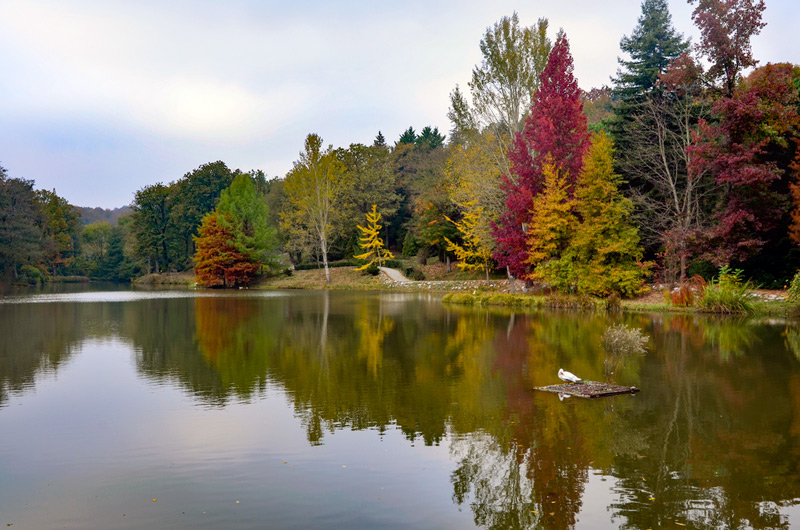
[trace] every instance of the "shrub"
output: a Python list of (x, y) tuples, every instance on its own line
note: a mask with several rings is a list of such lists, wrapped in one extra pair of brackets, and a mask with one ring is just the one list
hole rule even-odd
[(619, 293), (613, 291), (605, 300), (605, 309), (608, 311), (616, 311), (621, 310), (621, 299)]
[(676, 306), (687, 307), (693, 305), (696, 298), (702, 295), (707, 286), (705, 279), (699, 275), (695, 275), (690, 279), (681, 285), (678, 289), (671, 292), (670, 299), (672, 305)]
[(366, 275), (376, 276), (380, 273), (377, 263), (373, 262), (367, 267), (367, 268), (362, 271)]
[(549, 307), (557, 308), (580, 309), (587, 309), (596, 307), (593, 299), (586, 294), (571, 295), (556, 293), (545, 297), (543, 305)]
[(649, 340), (649, 337), (643, 334), (642, 331), (636, 328), (630, 328), (624, 324), (620, 324), (615, 326), (610, 326), (604, 333), (602, 339), (603, 346), (607, 353), (615, 355), (621, 355), (642, 354), (646, 351), (645, 346)]
[(751, 291), (754, 287), (750, 281), (742, 281), (742, 269), (731, 270), (727, 265), (720, 269), (718, 279), (710, 282), (697, 301), (697, 306), (701, 311), (715, 313), (748, 313), (753, 311)]
[(425, 280), (425, 276), (422, 271), (413, 267), (409, 267), (406, 271), (406, 276), (410, 279), (416, 281), (421, 281)]

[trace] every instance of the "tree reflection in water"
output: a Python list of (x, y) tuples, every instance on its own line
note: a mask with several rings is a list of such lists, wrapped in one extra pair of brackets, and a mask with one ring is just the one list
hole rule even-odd
[[(191, 299), (155, 299), (116, 304), (52, 304), (0, 305), (0, 406), (35, 383), (37, 374), (57, 369), (85, 339), (118, 339), (132, 343), (138, 373), (157, 384), (180, 385), (205, 406), (224, 407), (232, 401), (254, 401), (272, 386), (287, 395), (312, 444), (323, 444), (327, 435), (341, 429), (401, 430), (410, 441), (436, 445), (447, 439), (456, 468), (451, 477), (454, 503), (471, 508), (476, 525), (491, 528), (572, 528), (580, 519), (591, 474), (610, 476), (615, 499), (608, 509), (614, 526), (634, 529), (684, 524), (696, 528), (788, 528), (778, 508), (795, 503), (800, 494), (800, 336), (794, 324), (777, 333), (773, 324), (683, 315), (613, 315), (546, 312), (527, 315), (441, 306), (438, 300), (412, 296), (325, 292), (275, 296), (201, 296)], [(614, 322), (643, 330), (651, 339), (646, 354), (613, 358), (616, 383), (640, 386), (641, 394), (601, 400), (570, 399), (560, 402), (554, 394), (533, 392), (531, 387), (556, 383), (559, 366), (590, 379), (602, 380), (608, 358), (601, 345), (602, 333)]]

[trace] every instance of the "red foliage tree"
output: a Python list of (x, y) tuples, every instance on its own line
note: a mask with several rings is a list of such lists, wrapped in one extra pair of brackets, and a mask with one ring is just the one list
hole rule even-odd
[(701, 41), (696, 46), (697, 50), (708, 59), (711, 64), (709, 74), (714, 80), (722, 78), (725, 92), (730, 97), (733, 93), (741, 69), (756, 65), (757, 61), (753, 58), (750, 41), (751, 37), (760, 33), (765, 24), (762, 20), (762, 14), (765, 8), (765, 0), (689, 0), (690, 4), (698, 3), (691, 16), (701, 32)]
[(777, 227), (788, 208), (787, 197), (788, 186), (783, 176), (794, 155), (795, 144), (792, 140), (800, 131), (800, 115), (798, 111), (798, 93), (793, 81), (800, 78), (800, 68), (787, 64), (767, 65), (756, 70), (735, 89), (732, 97), (719, 99), (714, 105), (712, 111), (719, 123), (713, 125), (702, 120), (692, 145), (688, 149), (690, 156), (689, 170), (691, 178), (699, 178), (706, 174), (711, 176), (719, 187), (720, 195), (714, 216), (716, 223), (711, 232), (706, 256), (718, 265), (744, 260), (754, 255), (767, 241), (768, 233)]
[(542, 191), (544, 182), (542, 171), (545, 161), (549, 156), (559, 173), (565, 177), (569, 186), (573, 185), (581, 170), (583, 157), (589, 146), (589, 136), (586, 117), (582, 110), (581, 91), (573, 74), (573, 62), (566, 36), (562, 31), (558, 37), (552, 49), (546, 66), (540, 76), (540, 87), (534, 97), (523, 131), (517, 135), (508, 156), (511, 164), (511, 173), (503, 177), (503, 188), (506, 193), (507, 212), (501, 217), (495, 228), (497, 247), (495, 258), (500, 266), (506, 266), (511, 274), (519, 278), (528, 272), (528, 245), (522, 226), (530, 221), (533, 198)]
[(231, 230), (219, 222), (219, 214), (214, 211), (205, 216), (198, 232), (198, 236), (194, 236), (196, 251), (194, 258), (195, 264), (194, 268), (197, 285), (208, 287), (234, 287), (246, 285), (252, 282), (259, 265), (235, 247), (235, 236)]

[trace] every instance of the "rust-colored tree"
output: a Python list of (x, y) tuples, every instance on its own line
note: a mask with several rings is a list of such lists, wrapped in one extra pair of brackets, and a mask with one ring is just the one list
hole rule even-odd
[(248, 256), (237, 249), (233, 232), (219, 221), (220, 214), (216, 212), (211, 212), (204, 217), (199, 231), (199, 235), (194, 237), (196, 252), (194, 257), (195, 265), (194, 269), (197, 285), (208, 287), (232, 287), (245, 286), (252, 282), (259, 265)]

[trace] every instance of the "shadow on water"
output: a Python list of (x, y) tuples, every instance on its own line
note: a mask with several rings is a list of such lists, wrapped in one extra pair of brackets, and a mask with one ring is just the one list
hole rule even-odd
[[(329, 433), (346, 430), (399, 428), (408, 440), (434, 446), (446, 440), (456, 467), (451, 476), (453, 504), (472, 510), (475, 525), (490, 528), (572, 528), (579, 523), (591, 476), (602, 475), (612, 502), (606, 507), (615, 527), (635, 529), (681, 524), (699, 528), (789, 528), (780, 506), (794, 505), (800, 494), (800, 327), (755, 321), (680, 315), (614, 315), (561, 313), (507, 314), (475, 309), (446, 309), (435, 299), (412, 295), (373, 295), (323, 292), (266, 296), (205, 296), (109, 303), (0, 304), (0, 408), (12, 393), (24, 393), (40, 374), (60, 368), (80, 343), (90, 338), (112, 338), (132, 344), (137, 372), (153, 384), (180, 386), (203, 406), (221, 409), (232, 403), (259, 400), (269, 388), (278, 388), (289, 398), (310, 445), (324, 445)], [(641, 394), (602, 400), (566, 399), (530, 390), (535, 386), (553, 384), (560, 366), (586, 378), (639, 386)], [(602, 348), (602, 335), (611, 324), (621, 322), (650, 336), (646, 354), (613, 357)]]

